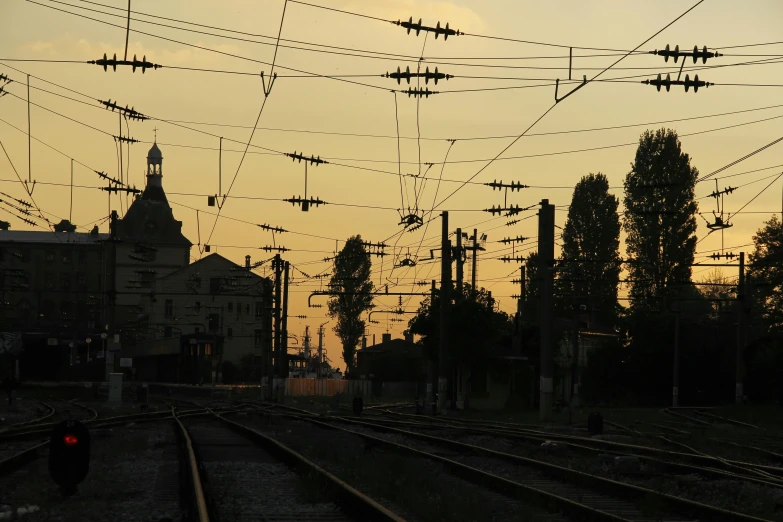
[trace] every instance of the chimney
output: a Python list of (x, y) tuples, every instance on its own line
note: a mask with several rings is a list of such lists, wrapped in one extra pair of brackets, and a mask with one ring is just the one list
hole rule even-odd
[(362, 338), (362, 349), (366, 348), (367, 346), (367, 338), (365, 334)]
[(251, 256), (250, 255), (246, 255), (245, 258), (245, 267), (248, 269), (250, 269)]
[(382, 343), (384, 343), (392, 340), (392, 334), (387, 332), (382, 334)]
[(413, 335), (410, 331), (407, 330), (404, 332), (405, 340), (408, 344), (413, 344), (414, 340), (414, 336)]
[(376, 334), (373, 334), (373, 347), (376, 343)]

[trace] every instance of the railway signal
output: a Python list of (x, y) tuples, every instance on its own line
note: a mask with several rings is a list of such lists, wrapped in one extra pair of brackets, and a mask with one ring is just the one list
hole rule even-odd
[(75, 420), (70, 420), (62, 422), (53, 428), (50, 437), (49, 474), (65, 496), (76, 494), (79, 485), (86, 477), (89, 471), (90, 449), (90, 433), (85, 425)]

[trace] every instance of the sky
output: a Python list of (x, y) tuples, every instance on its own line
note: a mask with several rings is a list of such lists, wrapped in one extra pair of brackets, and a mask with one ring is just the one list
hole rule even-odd
[[(704, 176), (779, 138), (783, 113), (783, 43), (779, 35), (783, 6), (778, 0), (755, 0), (751, 4), (726, 0), (706, 0), (643, 45), (697, 2), (621, 0), (539, 2), (515, 0), (472, 2), (393, 0), (287, 0), (132, 0), (127, 53), (163, 66), (143, 73), (120, 66), (116, 72), (83, 62), (125, 52), (127, 3), (123, 0), (4, 0), (0, 5), (0, 73), (12, 79), (0, 101), (0, 139), (11, 160), (0, 154), (0, 191), (14, 198), (28, 199), (15, 174), (36, 181), (33, 198), (52, 220), (67, 218), (87, 231), (96, 223), (106, 232), (110, 206), (122, 216), (131, 201), (97, 190), (105, 184), (93, 170), (121, 177), (115, 135), (131, 136), (139, 142), (123, 147), (122, 179), (143, 189), (146, 154), (156, 136), (163, 155), (163, 185), (185, 235), (193, 242), (192, 259), (201, 258), (204, 245), (238, 263), (266, 260), (273, 255), (258, 248), (275, 245), (291, 249), (283, 255), (295, 267), (290, 291), (289, 332), (298, 335), (327, 321), (324, 296), (312, 298), (324, 308), (307, 308), (308, 294), (323, 287), (322, 280), (304, 277), (330, 271), (329, 258), (348, 236), (360, 234), (365, 241), (388, 243), (388, 257), (373, 257), (373, 282), (401, 292), (426, 292), (429, 287), (412, 284), (440, 278), (440, 263), (423, 260), (440, 244), (440, 211), (449, 210), (449, 226), (487, 234), (486, 252), (479, 254), (478, 284), (491, 290), (503, 311), (514, 311), (518, 265), (497, 258), (535, 251), (535, 238), (515, 248), (497, 242), (506, 237), (538, 236), (535, 208), (509, 219), (482, 211), (504, 203), (504, 194), (481, 184), (502, 180), (531, 186), (507, 195), (506, 203), (530, 208), (547, 199), (556, 206), (556, 225), (564, 226), (575, 183), (586, 174), (604, 172), (619, 199), (641, 132), (669, 127), (679, 132), (683, 149)], [(774, 145), (696, 186), (700, 211), (711, 219), (716, 200), (705, 197), (717, 188), (738, 187), (725, 201), (725, 215), (741, 210), (725, 233), (713, 233), (697, 245), (697, 262), (713, 251), (750, 252), (751, 237), (773, 213), (783, 211), (783, 144)], [(697, 93), (675, 86), (661, 92), (639, 81), (669, 72), (675, 78), (680, 66), (648, 52), (668, 45), (686, 50), (706, 46), (725, 55), (695, 65), (689, 58), (682, 73), (716, 84)], [(305, 195), (305, 166), (280, 152), (318, 156), (330, 163), (308, 166), (307, 195), (329, 203), (306, 212), (282, 199)], [(401, 83), (382, 76), (398, 69), (439, 71), (454, 76), (438, 83)], [(433, 28), (439, 22), (466, 34), (435, 38), (433, 33), (412, 34), (389, 22), (411, 18)], [(408, 323), (389, 322), (393, 315), (378, 313), (367, 327), (370, 340), (388, 331), (399, 337)], [(623, 82), (592, 82), (555, 105), (555, 79), (561, 79), (560, 97), (578, 84), (568, 82), (569, 52), (573, 54), (571, 78), (627, 79)], [(149, 121), (122, 121), (97, 101), (111, 100), (152, 117)], [(399, 220), (409, 207), (432, 222), (413, 232), (403, 231)], [(330, 360), (341, 366), (340, 346), (330, 322), (325, 342)], [(218, 220), (206, 199), (221, 187), (227, 196)], [(30, 75), (31, 163), (28, 167), (26, 74)], [(397, 308), (398, 297), (377, 298), (377, 311)], [(408, 87), (439, 91), (425, 98), (407, 96)], [(421, 296), (405, 296), (402, 308), (415, 312)], [(13, 229), (32, 228), (5, 211)], [(280, 226), (290, 232), (274, 235), (256, 225)], [(407, 257), (418, 262), (415, 267), (393, 267)], [(702, 279), (711, 269), (695, 267), (694, 280)], [(699, 218), (698, 239), (707, 234), (705, 219)], [(72, 206), (70, 197), (71, 157), (74, 161)], [(278, 75), (269, 90), (270, 74)]]

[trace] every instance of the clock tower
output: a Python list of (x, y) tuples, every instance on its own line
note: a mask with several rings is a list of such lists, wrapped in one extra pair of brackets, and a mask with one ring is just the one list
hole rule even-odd
[[(118, 320), (123, 314), (128, 322), (138, 318), (140, 307), (149, 304), (151, 291), (155, 289), (155, 281), (189, 264), (192, 243), (182, 234), (182, 222), (175, 219), (163, 187), (163, 154), (155, 141), (147, 155), (146, 184), (142, 193), (136, 197), (123, 217), (116, 222), (116, 280)], [(123, 306), (126, 313), (122, 313)]]

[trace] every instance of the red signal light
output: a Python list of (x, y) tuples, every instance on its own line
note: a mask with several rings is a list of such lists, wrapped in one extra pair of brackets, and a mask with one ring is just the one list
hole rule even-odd
[(78, 442), (78, 438), (74, 435), (70, 434), (66, 434), (63, 439), (65, 444), (68, 446), (73, 446), (77, 444)]

